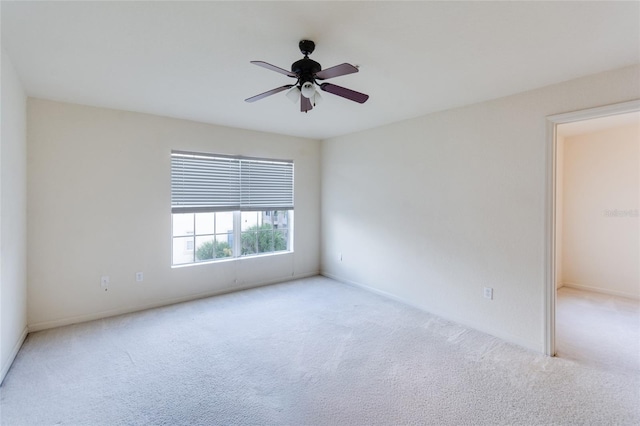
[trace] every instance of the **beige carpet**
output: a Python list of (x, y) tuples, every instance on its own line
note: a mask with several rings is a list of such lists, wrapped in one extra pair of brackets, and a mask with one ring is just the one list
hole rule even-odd
[(606, 368), (569, 359), (549, 358), (368, 292), (318, 277), (133, 314), (30, 334), (0, 389), (0, 418), (2, 425), (117, 425), (121, 424), (284, 425), (415, 425), (576, 424), (640, 424), (640, 378), (638, 373)]
[(556, 343), (558, 356), (603, 368), (640, 373), (640, 301), (626, 298), (564, 287), (558, 290), (557, 302)]

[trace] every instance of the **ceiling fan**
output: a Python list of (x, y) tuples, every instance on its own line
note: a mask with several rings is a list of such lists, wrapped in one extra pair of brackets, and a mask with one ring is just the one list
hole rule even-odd
[(368, 95), (330, 83), (317, 83), (320, 81), (340, 76), (358, 72), (358, 68), (347, 63), (340, 64), (323, 70), (320, 64), (308, 58), (315, 48), (315, 42), (308, 40), (301, 40), (299, 44), (300, 51), (305, 57), (291, 64), (291, 72), (262, 61), (251, 61), (251, 63), (297, 79), (296, 83), (282, 86), (246, 99), (245, 102), (253, 102), (288, 89), (286, 96), (293, 102), (297, 102), (300, 98), (300, 110), (305, 113), (312, 109), (321, 99), (320, 94), (317, 90), (316, 86), (322, 90), (362, 104), (368, 100)]

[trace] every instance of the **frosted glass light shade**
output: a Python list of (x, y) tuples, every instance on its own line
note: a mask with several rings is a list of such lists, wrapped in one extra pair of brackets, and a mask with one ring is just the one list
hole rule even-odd
[(316, 90), (314, 95), (312, 99), (311, 99), (313, 106), (315, 106), (321, 103), (322, 99), (322, 98), (319, 92)]
[(297, 86), (293, 86), (286, 94), (286, 97), (294, 103), (298, 102), (301, 93)]
[(301, 95), (307, 98), (312, 99), (316, 91), (313, 83), (311, 82), (306, 82), (302, 85), (301, 90)]

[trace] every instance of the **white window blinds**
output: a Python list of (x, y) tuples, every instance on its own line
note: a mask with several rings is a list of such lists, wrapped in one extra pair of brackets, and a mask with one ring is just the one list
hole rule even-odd
[(172, 151), (171, 158), (171, 195), (172, 213), (180, 213), (239, 210), (284, 210), (293, 209), (293, 161), (288, 161), (226, 156)]

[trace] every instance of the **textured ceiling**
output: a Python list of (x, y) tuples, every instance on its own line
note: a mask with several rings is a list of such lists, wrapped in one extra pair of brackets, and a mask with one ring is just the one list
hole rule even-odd
[[(320, 139), (353, 132), (441, 110), (500, 97), (575, 78), (640, 62), (640, 2), (12, 2), (2, 1), (2, 45), (10, 57), (29, 96), (162, 115), (230, 126)], [(250, 64), (249, 60), (262, 60), (286, 69), (301, 57), (297, 41), (306, 38), (316, 41), (316, 51), (310, 56), (325, 68), (344, 62), (360, 66), (360, 72), (329, 81), (371, 95), (369, 101), (362, 105), (323, 92), (324, 102), (306, 115), (282, 93), (250, 104), (243, 99), (290, 82), (290, 78)]]

